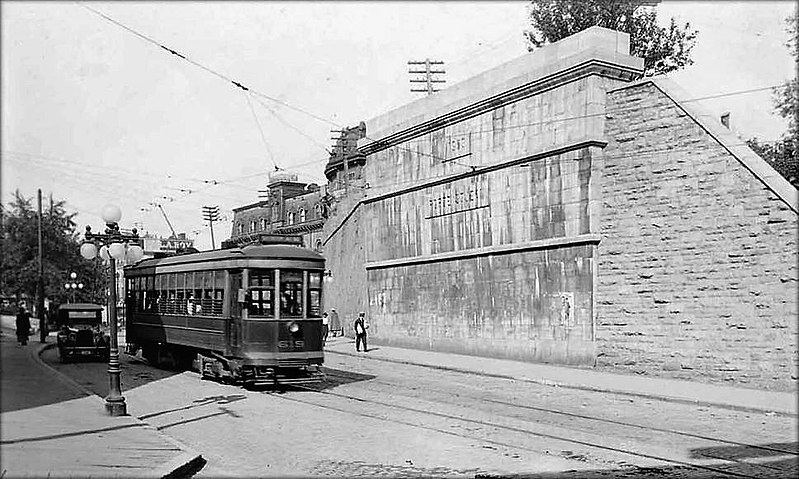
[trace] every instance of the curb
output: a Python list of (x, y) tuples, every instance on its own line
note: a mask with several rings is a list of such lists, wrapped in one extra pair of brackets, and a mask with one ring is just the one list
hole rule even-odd
[[(199, 472), (207, 462), (202, 456), (191, 451), (192, 449), (168, 435), (163, 433), (142, 419), (136, 416), (130, 416), (141, 423), (146, 428), (151, 430), (183, 451), (180, 455), (163, 465), (154, 468), (156, 476), (163, 479), (177, 479), (190, 478)], [(29, 352), (34, 362), (54, 375), (65, 384), (80, 393), (90, 396), (96, 396), (102, 398), (46, 363), (40, 356), (44, 351), (57, 347), (57, 343), (46, 343)]]
[(607, 393), (666, 402), (727, 409), (741, 412), (774, 414), (778, 416), (795, 418), (799, 416), (796, 412), (756, 407), (751, 407), (718, 402), (659, 395), (615, 389), (608, 387), (600, 387), (542, 379), (537, 379), (485, 372), (453, 367), (428, 364), (382, 357), (378, 357), (333, 350), (325, 350), (325, 353), (330, 353), (354, 357), (364, 358), (391, 363), (410, 365), (444, 371), (487, 377), (510, 380), (561, 388), (593, 392)]
[(57, 343), (44, 343), (35, 350), (30, 351), (31, 358), (41, 367), (47, 370), (65, 384), (77, 392), (89, 396), (97, 395), (96, 394), (67, 376), (63, 374), (45, 362), (40, 356), (47, 350), (57, 347)]

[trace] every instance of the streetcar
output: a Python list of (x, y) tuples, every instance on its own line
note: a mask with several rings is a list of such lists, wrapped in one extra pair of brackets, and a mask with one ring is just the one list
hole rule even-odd
[(169, 363), (177, 367), (198, 369), (203, 377), (247, 385), (264, 384), (295, 384), (321, 381), (323, 377), (322, 315), (324, 258), (316, 252), (302, 247), (300, 243), (288, 244), (270, 239), (271, 244), (255, 244), (233, 248), (146, 259), (124, 269), (127, 318), (126, 329), (127, 352), (134, 355), (140, 348), (142, 356), (152, 364)]

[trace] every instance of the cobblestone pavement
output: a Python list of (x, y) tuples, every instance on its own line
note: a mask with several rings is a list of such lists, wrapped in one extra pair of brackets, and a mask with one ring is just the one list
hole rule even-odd
[[(326, 355), (328, 382), (317, 388), (250, 389), (200, 380), (196, 372), (166, 372), (126, 358), (129, 389), (125, 390), (129, 411), (197, 450), (209, 461), (198, 477), (284, 476), (387, 477), (657, 477), (672, 478), (749, 477), (797, 477), (797, 417), (743, 412), (562, 388), (370, 360), (367, 356)], [(57, 365), (63, 372), (80, 375), (84, 384), (104, 384), (101, 379), (92, 380), (92, 365)], [(101, 364), (97, 371), (101, 378), (105, 371)]]

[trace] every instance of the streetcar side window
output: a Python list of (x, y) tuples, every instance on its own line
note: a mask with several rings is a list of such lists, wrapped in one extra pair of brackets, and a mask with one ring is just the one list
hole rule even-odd
[(321, 317), (321, 303), (322, 273), (309, 271), (308, 274), (308, 296), (307, 300), (308, 308), (308, 317)]
[(274, 305), (274, 287), (275, 269), (253, 269), (249, 271), (249, 300), (247, 305), (248, 311), (248, 315), (252, 317), (263, 317), (270, 318), (275, 316)]
[(157, 311), (156, 306), (157, 294), (154, 283), (155, 277), (152, 275), (148, 275), (145, 282), (146, 298), (144, 306), (144, 311), (149, 313), (153, 313)]
[(280, 313), (281, 317), (302, 317), (303, 313), (302, 308), (303, 272), (300, 270), (280, 270)]
[(195, 314), (205, 316), (222, 316), (222, 302), (224, 287), (224, 271), (203, 271), (194, 273), (193, 288), (190, 292), (191, 302), (195, 308)]

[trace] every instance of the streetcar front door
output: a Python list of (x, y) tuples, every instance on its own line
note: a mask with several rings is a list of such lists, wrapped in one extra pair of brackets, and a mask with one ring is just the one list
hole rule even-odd
[(239, 293), (242, 287), (242, 271), (236, 271), (229, 274), (230, 282), (229, 280), (230, 293), (228, 296), (230, 316), (228, 332), (228, 343), (231, 348), (239, 349), (241, 345), (242, 311), (242, 303), (240, 302)]

